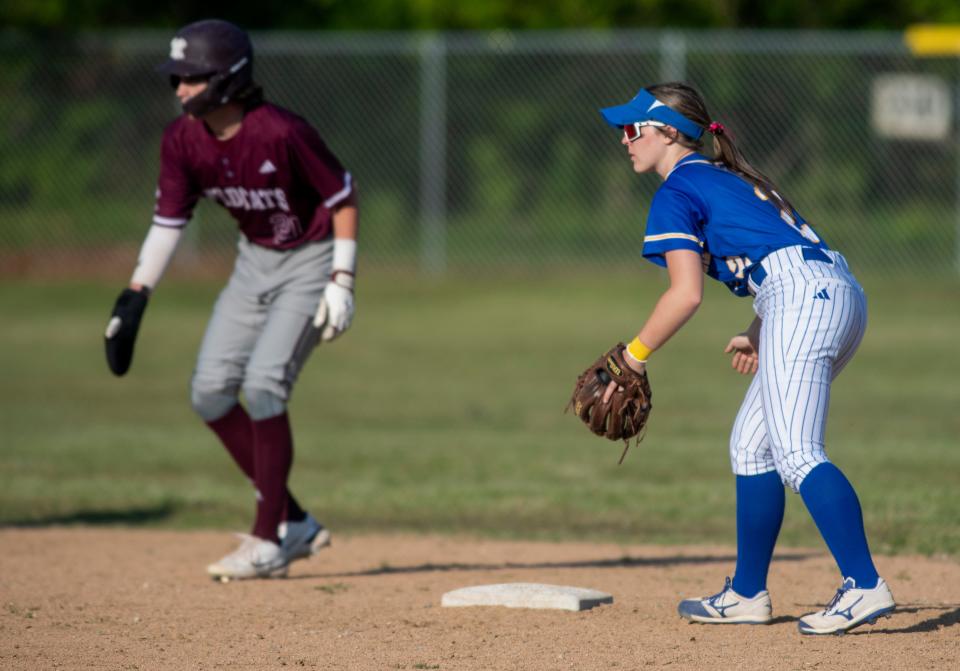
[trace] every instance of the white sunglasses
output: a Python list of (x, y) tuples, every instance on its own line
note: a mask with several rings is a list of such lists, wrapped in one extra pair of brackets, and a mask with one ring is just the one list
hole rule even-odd
[(646, 121), (635, 122), (622, 126), (624, 136), (628, 142), (632, 142), (642, 137), (642, 133), (641, 129), (644, 127), (652, 127), (661, 128), (666, 126), (667, 124), (657, 121), (650, 120)]

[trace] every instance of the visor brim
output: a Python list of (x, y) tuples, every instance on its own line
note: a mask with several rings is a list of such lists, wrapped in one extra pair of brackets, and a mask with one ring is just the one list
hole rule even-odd
[(601, 109), (600, 111), (603, 117), (608, 124), (616, 128), (620, 128), (631, 123), (650, 120), (652, 118), (645, 111), (629, 104), (615, 106)]
[(183, 77), (192, 77), (210, 75), (215, 74), (215, 70), (195, 64), (190, 63), (182, 60), (168, 59), (167, 61), (156, 67), (156, 71), (162, 74)]

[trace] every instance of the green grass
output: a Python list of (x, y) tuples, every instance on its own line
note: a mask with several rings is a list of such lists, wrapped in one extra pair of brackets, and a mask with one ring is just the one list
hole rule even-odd
[[(563, 410), (578, 371), (612, 342), (635, 333), (666, 280), (658, 271), (607, 272), (582, 268), (533, 276), (453, 276), (442, 282), (368, 272), (361, 278), (356, 325), (343, 339), (317, 350), (302, 375), (291, 404), (297, 443), (292, 485), (302, 502), (339, 532), (395, 530), (473, 533), (506, 537), (609, 540), (636, 543), (731, 543), (734, 539), (734, 489), (727, 454), (728, 432), (749, 379), (732, 373), (722, 346), (752, 318), (749, 301), (732, 297), (721, 287), (710, 287), (704, 305), (688, 326), (652, 360), (655, 410), (646, 439), (618, 468), (620, 445), (595, 438)], [(188, 383), (196, 350), (219, 285), (165, 282), (148, 309), (132, 371), (123, 379), (112, 378), (104, 363), (101, 334), (118, 287), (80, 282), (10, 282), (0, 284), (0, 368), (5, 382), (0, 388), (0, 524), (115, 523), (185, 528), (247, 526), (254, 507), (250, 487), (188, 405)], [(866, 278), (872, 319), (861, 351), (834, 386), (827, 451), (858, 489), (872, 545), (879, 551), (960, 554), (960, 356), (960, 280)], [(781, 542), (787, 546), (822, 543), (798, 496), (790, 496)]]

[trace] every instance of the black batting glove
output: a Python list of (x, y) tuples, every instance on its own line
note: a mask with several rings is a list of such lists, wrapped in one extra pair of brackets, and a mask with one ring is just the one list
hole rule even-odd
[(146, 291), (127, 288), (120, 294), (115, 303), (105, 334), (105, 346), (107, 363), (111, 371), (117, 376), (123, 376), (128, 370), (131, 364), (137, 335), (148, 300), (148, 295)]

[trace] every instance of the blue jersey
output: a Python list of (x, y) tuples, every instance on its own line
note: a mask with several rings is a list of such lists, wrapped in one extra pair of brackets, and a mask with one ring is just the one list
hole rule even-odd
[(661, 266), (666, 266), (665, 252), (679, 249), (688, 249), (701, 254), (706, 275), (725, 283), (737, 296), (748, 296), (747, 277), (752, 267), (770, 253), (782, 248), (799, 245), (824, 249), (828, 248), (797, 212), (783, 211), (751, 183), (721, 165), (699, 154), (692, 154), (679, 161), (655, 194), (648, 215), (643, 248), (643, 256)]

